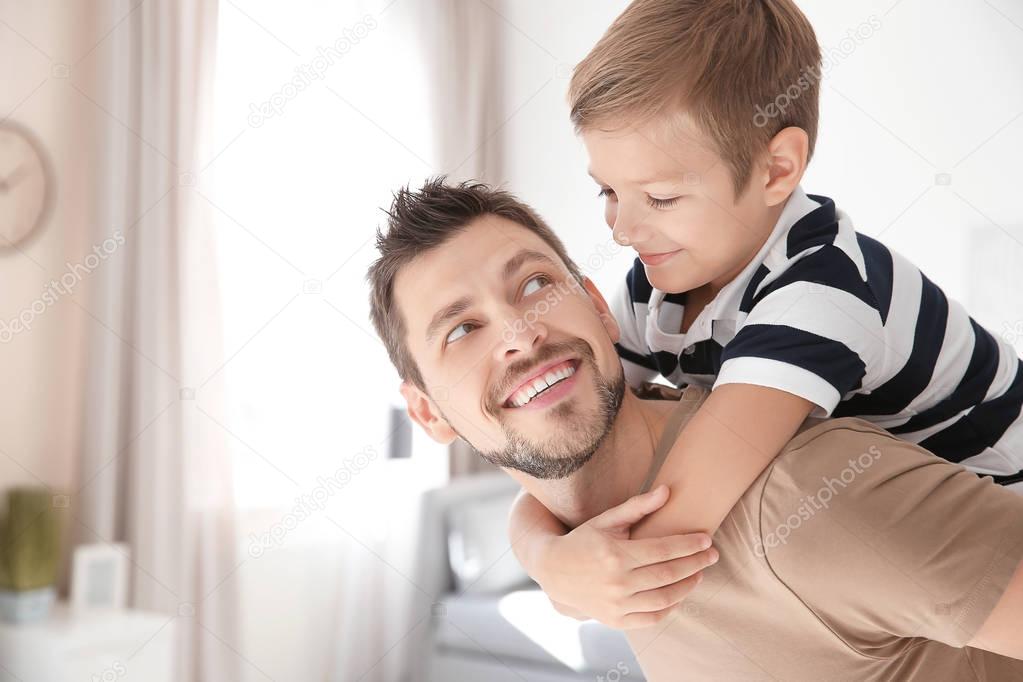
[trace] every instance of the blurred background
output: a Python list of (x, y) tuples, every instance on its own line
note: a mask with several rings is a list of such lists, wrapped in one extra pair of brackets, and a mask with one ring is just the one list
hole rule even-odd
[[(570, 128), (565, 94), (572, 69), (626, 4), (626, 0), (373, 0), (316, 1), (0, 0), (0, 385), (0, 511), (0, 667), (0, 681), (71, 680), (643, 680), (622, 638), (594, 623), (578, 623), (556, 615), (513, 561), (503, 521), (516, 487), (479, 463), (465, 447), (438, 447), (408, 425), (397, 389), (399, 381), (369, 323), (365, 270), (374, 257), (372, 238), (394, 189), (440, 173), (501, 184), (538, 209), (600, 289), (611, 294), (632, 260), (611, 240), (581, 144)], [(1023, 6), (1017, 0), (800, 0), (826, 53), (818, 147), (802, 186), (835, 199), (859, 228), (910, 258), (989, 329), (1023, 349), (1023, 213), (1019, 206), (1023, 134)]]

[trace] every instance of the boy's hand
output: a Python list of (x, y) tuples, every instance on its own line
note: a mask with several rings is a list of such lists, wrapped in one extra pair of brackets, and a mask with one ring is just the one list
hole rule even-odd
[(701, 579), (700, 570), (717, 562), (717, 550), (710, 547), (712, 539), (705, 532), (636, 540), (629, 539), (630, 527), (665, 504), (669, 494), (667, 486), (662, 485), (648, 493), (636, 496), (594, 518), (565, 535), (551, 537), (538, 557), (537, 580), (559, 612), (579, 619), (592, 618), (617, 629), (631, 629), (651, 626), (661, 622), (675, 605), (681, 602)]

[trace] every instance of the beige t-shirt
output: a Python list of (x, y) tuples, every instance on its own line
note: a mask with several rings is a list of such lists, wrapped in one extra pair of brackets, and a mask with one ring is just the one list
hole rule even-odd
[(967, 647), (999, 599), (1023, 555), (1023, 497), (857, 418), (809, 420), (731, 511), (714, 538), (721, 560), (705, 571), (703, 581), (665, 622), (655, 627), (626, 633), (649, 682), (761, 680), (799, 681), (1023, 680), (1023, 662)]

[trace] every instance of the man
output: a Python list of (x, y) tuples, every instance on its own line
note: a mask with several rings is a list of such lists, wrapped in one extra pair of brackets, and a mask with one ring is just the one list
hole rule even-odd
[[(705, 679), (1005, 680), (1023, 677), (1023, 498), (859, 419), (808, 420), (772, 466), (749, 489), (714, 536), (720, 558), (670, 617), (627, 633), (648, 680)], [(659, 482), (675, 488), (687, 474), (687, 461), (658, 460), (667, 445), (706, 395), (692, 386), (679, 399), (643, 399), (627, 390), (613, 343), (620, 332), (602, 296), (568, 258), (561, 243), (535, 214), (509, 194), (476, 184), (446, 186), (441, 179), (394, 197), (387, 234), (377, 234), (380, 257), (370, 269), (372, 320), (403, 380), (401, 389), (413, 420), (441, 443), (461, 436), (489, 460), (501, 466), (571, 528)], [(658, 538), (679, 531), (669, 516), (655, 512), (633, 535)]]

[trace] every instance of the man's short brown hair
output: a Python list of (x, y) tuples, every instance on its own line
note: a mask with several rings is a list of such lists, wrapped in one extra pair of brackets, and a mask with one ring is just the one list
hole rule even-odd
[(741, 195), (751, 175), (754, 162), (777, 132), (792, 125), (803, 129), (809, 137), (808, 159), (813, 153), (817, 132), (821, 51), (811, 24), (792, 0), (634, 0), (616, 20), (573, 72), (569, 92), (571, 119), (577, 130), (634, 125), (684, 112), (708, 135), (731, 170), (736, 196)]
[(395, 193), (388, 215), (387, 234), (377, 229), (376, 247), (380, 255), (369, 269), (371, 320), (401, 378), (424, 390), (425, 386), (419, 369), (408, 349), (405, 322), (393, 298), (394, 282), (400, 270), (421, 255), (444, 244), (479, 218), (490, 215), (506, 218), (535, 233), (559, 256), (569, 275), (581, 283), (582, 275), (576, 264), (569, 258), (562, 242), (536, 212), (509, 192), (476, 182), (446, 184), (444, 176), (428, 179), (421, 189), (413, 191), (406, 186)]

